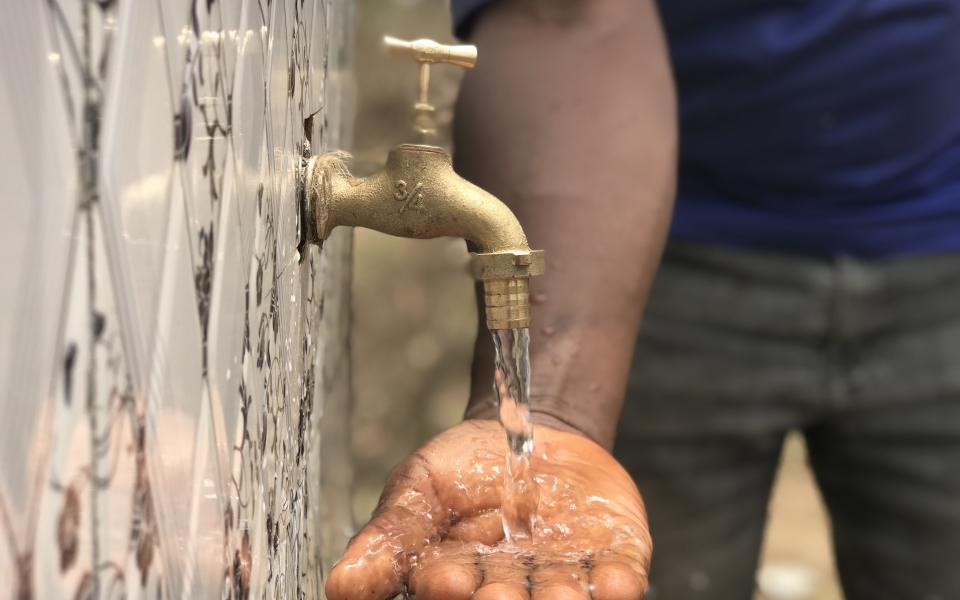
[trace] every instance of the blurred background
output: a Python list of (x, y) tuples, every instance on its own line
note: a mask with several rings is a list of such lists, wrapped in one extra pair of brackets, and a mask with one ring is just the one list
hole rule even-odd
[[(465, 246), (461, 240), (413, 241), (356, 229), (352, 343), (355, 399), (352, 420), (352, 448), (356, 472), (353, 506), (357, 523), (365, 522), (374, 508), (385, 478), (392, 466), (432, 435), (460, 420), (467, 399), (473, 341), (478, 324)], [(416, 65), (385, 56), (380, 45), (384, 33), (407, 39), (427, 37), (446, 43), (453, 43), (447, 0), (358, 0), (355, 39), (357, 110), (354, 145), (355, 172), (369, 172), (382, 165), (389, 147), (410, 137), (410, 114), (417, 81)], [(770, 506), (770, 520), (765, 540), (757, 600), (840, 600), (829, 541), (829, 527), (820, 497), (813, 484), (801, 438), (795, 436), (788, 442)], [(447, 135), (461, 69), (441, 65), (432, 70), (431, 95)]]

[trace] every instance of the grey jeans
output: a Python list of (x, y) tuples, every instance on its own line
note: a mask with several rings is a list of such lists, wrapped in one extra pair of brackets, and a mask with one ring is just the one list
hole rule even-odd
[(649, 598), (660, 600), (746, 600), (751, 597), (769, 495), (785, 434), (792, 429), (804, 432), (812, 467), (830, 514), (837, 562), (847, 600), (960, 600), (960, 254), (868, 261), (845, 257), (817, 259), (711, 247), (673, 244), (668, 249), (651, 296), (637, 348), (615, 452), (635, 478), (646, 501), (655, 546)]

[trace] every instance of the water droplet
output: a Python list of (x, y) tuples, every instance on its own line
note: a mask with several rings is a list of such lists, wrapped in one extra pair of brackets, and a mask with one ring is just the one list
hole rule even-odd
[(589, 385), (589, 391), (594, 392), (598, 391), (600, 386), (597, 382), (591, 382)]
[(548, 298), (547, 294), (542, 292), (538, 292), (533, 294), (531, 298), (533, 304), (535, 305), (544, 303)]
[(543, 328), (542, 331), (543, 334), (549, 336), (553, 335), (555, 332), (555, 328), (552, 326), (548, 325)]

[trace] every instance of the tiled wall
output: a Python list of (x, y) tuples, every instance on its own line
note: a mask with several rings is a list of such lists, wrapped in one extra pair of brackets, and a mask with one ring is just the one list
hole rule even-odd
[(350, 245), (349, 232), (339, 232), (322, 247), (298, 249), (300, 217), (295, 194), (302, 154), (340, 147), (346, 139), (350, 0), (4, 0), (0, 28), (0, 366), (0, 598), (113, 598), (318, 597), (325, 564), (342, 545), (349, 525), (345, 444), (349, 368), (346, 347)]

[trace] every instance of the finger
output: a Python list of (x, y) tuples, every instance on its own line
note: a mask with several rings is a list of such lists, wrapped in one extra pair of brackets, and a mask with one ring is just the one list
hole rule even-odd
[(564, 559), (541, 563), (536, 565), (531, 576), (531, 600), (590, 600), (589, 585), (589, 574), (584, 564), (577, 560), (569, 560)]
[(489, 511), (462, 520), (454, 524), (450, 529), (447, 535), (447, 539), (468, 542), (474, 542), (489, 546), (494, 546), (504, 538), (501, 514), (497, 511)]
[(435, 530), (426, 510), (419, 511), (406, 506), (395, 505), (384, 508), (353, 538), (343, 556), (333, 569), (327, 583), (327, 595), (331, 600), (378, 599), (389, 598), (403, 591), (404, 583), (410, 564), (410, 558), (422, 550), (429, 542)]
[(536, 566), (530, 578), (531, 584), (530, 588), (531, 600), (590, 600), (590, 577), (586, 570), (579, 562), (561, 561)]
[(481, 557), (480, 564), (483, 574), (483, 579), (478, 591), (473, 595), (473, 600), (529, 600), (529, 579), (532, 563), (530, 557), (514, 552), (496, 552), (489, 555)]
[(469, 600), (473, 595), (477, 586), (477, 578), (475, 569), (471, 566), (452, 564), (437, 564), (432, 567), (420, 572), (413, 587), (417, 598), (424, 600)]
[(403, 591), (403, 584), (409, 560), (404, 549), (409, 546), (417, 547), (421, 545), (408, 539), (407, 529), (392, 529), (401, 521), (394, 513), (387, 511), (366, 525), (351, 541), (342, 557), (333, 568), (325, 586), (327, 597), (331, 600), (381, 600), (392, 597)]
[(565, 585), (551, 585), (541, 588), (534, 587), (532, 593), (532, 600), (590, 600), (590, 596), (588, 591), (578, 588)]
[(429, 549), (419, 558), (417, 566), (410, 573), (410, 586), (419, 600), (467, 600), (471, 598), (480, 581), (479, 573), (474, 545), (467, 545), (460, 542), (445, 542), (438, 547)]
[(590, 586), (593, 600), (640, 600), (646, 592), (647, 586), (647, 565), (634, 558), (619, 554), (608, 554), (597, 561), (590, 573)]
[(432, 484), (417, 465), (413, 464), (392, 476), (380, 506), (372, 519), (351, 541), (343, 556), (331, 572), (325, 587), (329, 600), (380, 600), (403, 592), (412, 557), (422, 551), (430, 541), (436, 539), (443, 520), (449, 517), (439, 508)]

